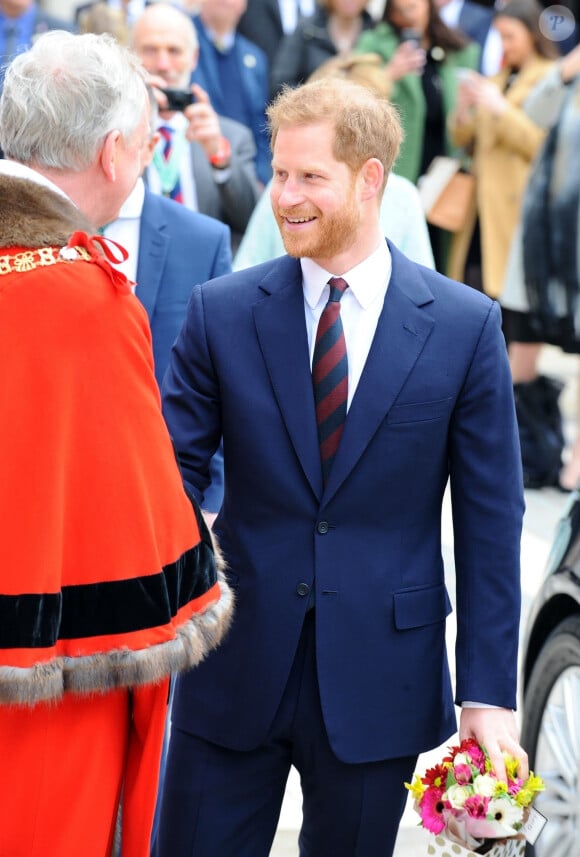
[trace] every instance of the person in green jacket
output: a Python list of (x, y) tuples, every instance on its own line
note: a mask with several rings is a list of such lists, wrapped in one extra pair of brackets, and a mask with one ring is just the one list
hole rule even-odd
[[(469, 42), (463, 34), (448, 27), (441, 19), (433, 0), (388, 0), (382, 19), (375, 27), (360, 36), (355, 49), (357, 53), (377, 53), (384, 60), (384, 72), (391, 84), (390, 100), (398, 107), (406, 135), (393, 170), (415, 183), (427, 170), (434, 156), (458, 154), (452, 145), (447, 132), (447, 118), (455, 107), (458, 85), (462, 69), (478, 70), (481, 48), (475, 43)], [(447, 240), (440, 230), (430, 227), (430, 234), (438, 270), (444, 270)]]

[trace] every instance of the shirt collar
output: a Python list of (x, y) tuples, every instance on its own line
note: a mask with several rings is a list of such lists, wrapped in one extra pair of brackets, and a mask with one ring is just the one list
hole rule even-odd
[[(391, 256), (386, 240), (383, 239), (372, 253), (356, 266), (340, 275), (348, 282), (350, 290), (363, 309), (367, 309), (379, 295), (384, 293), (389, 281), (392, 267)], [(328, 281), (333, 275), (321, 267), (313, 260), (309, 258), (300, 258), (302, 272), (304, 296), (307, 303), (313, 309), (319, 304)]]
[(227, 53), (233, 47), (235, 40), (235, 31), (231, 31), (221, 36), (219, 36), (210, 28), (204, 25), (207, 34), (210, 40), (221, 53)]
[(13, 160), (7, 159), (0, 159), (0, 175), (7, 175), (17, 178), (26, 179), (49, 189), (72, 202), (68, 196), (55, 184), (43, 175), (35, 170), (25, 165)]

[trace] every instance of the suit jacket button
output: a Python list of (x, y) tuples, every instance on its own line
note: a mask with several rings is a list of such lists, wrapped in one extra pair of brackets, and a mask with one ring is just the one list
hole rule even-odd
[(306, 583), (302, 582), (300, 583), (299, 583), (296, 589), (297, 594), (302, 597), (308, 595), (310, 591), (310, 586)]
[(317, 532), (320, 534), (327, 534), (329, 529), (329, 525), (327, 521), (320, 521), (317, 526)]

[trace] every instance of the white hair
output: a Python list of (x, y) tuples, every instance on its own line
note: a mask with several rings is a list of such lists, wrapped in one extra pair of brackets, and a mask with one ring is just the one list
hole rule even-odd
[(46, 168), (84, 170), (92, 164), (103, 141), (113, 129), (119, 130), (125, 139), (130, 139), (137, 129), (146, 108), (147, 98), (142, 67), (137, 57), (106, 34), (88, 34), (78, 35), (56, 30), (42, 35), (28, 51), (17, 56), (8, 67), (0, 100), (0, 146), (7, 157), (25, 164), (35, 163)]

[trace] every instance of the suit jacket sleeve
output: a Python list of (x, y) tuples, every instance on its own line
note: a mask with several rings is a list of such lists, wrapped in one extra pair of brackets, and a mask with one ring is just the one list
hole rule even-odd
[(210, 480), (210, 460), (220, 444), (222, 432), (217, 381), (211, 369), (212, 364), (206, 337), (202, 286), (196, 286), (192, 293), (185, 322), (172, 351), (171, 360), (163, 381), (162, 391), (164, 416), (179, 455), (182, 477), (187, 487), (201, 505)]
[[(223, 446), (222, 442), (210, 462), (210, 484), (204, 492), (203, 509), (213, 513), (218, 513), (223, 502), (224, 491), (223, 454)], [(228, 236), (224, 235), (221, 241), (211, 275), (212, 279), (226, 274), (231, 271), (231, 248)]]
[(520, 610), (520, 578), (519, 549), (524, 506), (521, 462), (510, 372), (502, 333), (499, 304), (493, 303), (480, 335), (456, 406), (450, 433), (449, 457), (453, 517), (457, 602), (456, 681), (456, 701), (475, 700), (509, 708), (516, 708), (518, 634)]

